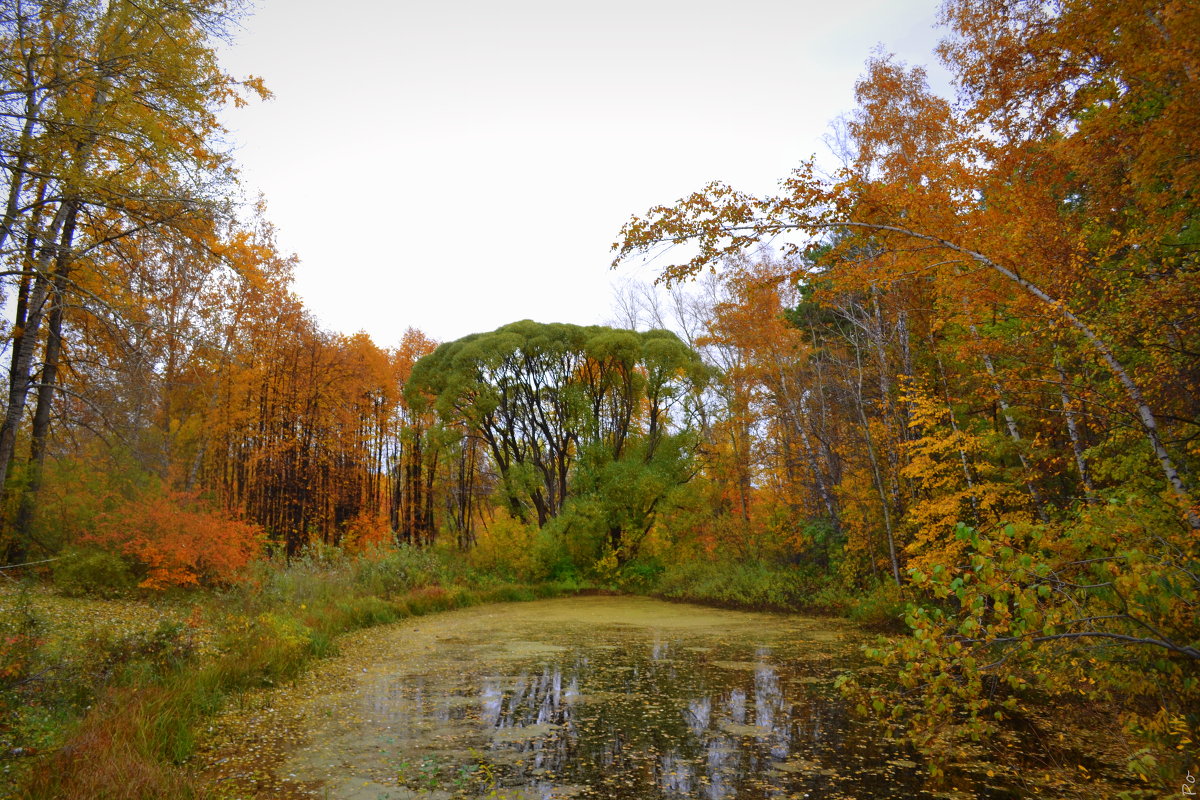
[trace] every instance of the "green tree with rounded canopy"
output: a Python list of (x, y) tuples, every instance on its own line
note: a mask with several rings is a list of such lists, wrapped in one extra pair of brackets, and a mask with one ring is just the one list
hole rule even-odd
[(596, 541), (621, 563), (632, 557), (670, 491), (688, 479), (692, 437), (688, 423), (688, 403), (706, 383), (709, 373), (696, 352), (668, 330), (638, 331), (524, 320), (446, 343), (417, 363), (405, 388), (410, 403), (429, 403), (446, 423), (458, 424), (483, 442), (498, 480), (503, 503), (514, 517), (544, 526), (569, 511), (558, 527), (570, 535), (601, 531)]

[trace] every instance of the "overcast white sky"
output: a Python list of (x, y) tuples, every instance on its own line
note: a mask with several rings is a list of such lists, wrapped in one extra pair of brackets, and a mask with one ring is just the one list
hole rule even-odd
[(907, 62), (927, 65), (936, 85), (942, 80), (934, 62), (936, 0), (746, 0), (719, 3), (706, 0), (336, 0), (260, 0), (223, 62), (231, 73), (261, 75), (276, 97), (227, 114), (248, 193), (263, 192), (283, 250), (300, 255), (296, 289), (327, 327), (348, 333), (365, 329), (380, 346), (394, 346), (410, 324), (443, 341), (524, 318), (591, 324), (611, 319), (613, 286), (639, 272), (635, 267), (610, 272), (610, 246), (628, 216), (683, 196), (715, 178), (754, 192), (770, 192), (800, 159), (827, 152), (821, 140), (832, 118), (853, 108), (853, 85), (873, 47), (880, 44)]

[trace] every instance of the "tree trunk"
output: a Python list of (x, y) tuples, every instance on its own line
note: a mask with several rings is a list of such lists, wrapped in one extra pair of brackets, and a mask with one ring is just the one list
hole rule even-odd
[[(982, 352), (981, 356), (987, 372), (992, 380), (992, 387), (1004, 418), (1009, 435), (1017, 447), (1016, 453), (1022, 467), (1027, 491), (1034, 504), (1037, 515), (1043, 523), (1048, 522), (1043, 500), (1032, 479), (1032, 471), (1022, 449), (1023, 445), (1018, 426), (998, 380), (993, 362), (989, 354)], [(969, 327), (976, 344), (982, 341), (975, 324), (971, 323)]]
[(53, 283), (54, 288), (52, 305), (47, 324), (47, 340), (43, 355), (43, 366), (38, 387), (36, 408), (33, 422), (26, 484), (22, 493), (14, 528), (17, 539), (28, 539), (42, 483), (44, 462), (49, 434), (52, 407), (57, 388), (57, 377), (62, 347), (62, 327), (71, 262), (70, 249), (74, 233), (75, 215), (71, 214), (63, 230)]
[(1067, 391), (1068, 379), (1057, 352), (1054, 359), (1054, 366), (1059, 379), (1059, 389), (1066, 425), (1071, 443), (1076, 464), (1085, 493), (1085, 498), (1088, 503), (1094, 503), (1096, 499), (1094, 487), (1092, 483), (1088, 466), (1084, 453), (1078, 429), (1076, 415)]
[[(19, 338), (14, 341), (14, 356), (9, 381), (8, 404), (3, 422), (0, 426), (0, 490), (6, 498), (8, 494), (7, 482), (14, 460), (17, 433), (23, 418), (31, 383), (30, 379), (34, 355), (37, 348), (40, 330), (51, 288), (51, 280), (46, 274), (47, 268), (58, 254), (63, 243), (69, 247), (78, 211), (76, 204), (64, 202), (58, 208), (44, 239), (35, 264), (33, 284), (29, 294), (24, 327)], [(10, 551), (9, 560), (19, 558), (24, 554)]]
[(855, 405), (862, 427), (875, 486), (880, 500), (887, 540), (891, 570), (896, 585), (901, 586), (901, 580), (896, 546), (887, 494), (876, 454), (868, 420), (865, 414), (862, 386), (863, 380), (863, 373), (860, 354), (856, 346), (857, 381), (855, 385)]

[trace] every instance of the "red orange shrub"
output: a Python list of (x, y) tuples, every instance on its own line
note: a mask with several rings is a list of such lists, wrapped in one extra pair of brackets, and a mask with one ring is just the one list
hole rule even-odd
[(158, 590), (173, 586), (226, 584), (232, 582), (246, 565), (261, 553), (264, 534), (258, 526), (206, 507), (195, 495), (167, 490), (162, 495), (128, 501), (99, 517), (93, 531), (84, 537), (82, 541), (122, 554), (138, 563), (146, 572), (138, 586)]

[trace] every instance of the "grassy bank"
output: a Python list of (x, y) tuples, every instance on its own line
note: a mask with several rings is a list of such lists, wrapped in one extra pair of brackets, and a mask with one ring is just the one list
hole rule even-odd
[(199, 795), (185, 768), (203, 723), (231, 697), (244, 690), (292, 680), (314, 660), (335, 653), (339, 634), (424, 614), (488, 602), (530, 600), (577, 592), (580, 586), (570, 582), (515, 584), (483, 574), (463, 572), (429, 552), (403, 549), (352, 558), (333, 551), (312, 553), (285, 566), (263, 562), (237, 586), (221, 591), (192, 592), (149, 598), (100, 599), (63, 597), (42, 584), (6, 585), (0, 598), (0, 680), (2, 798), (187, 798)]

